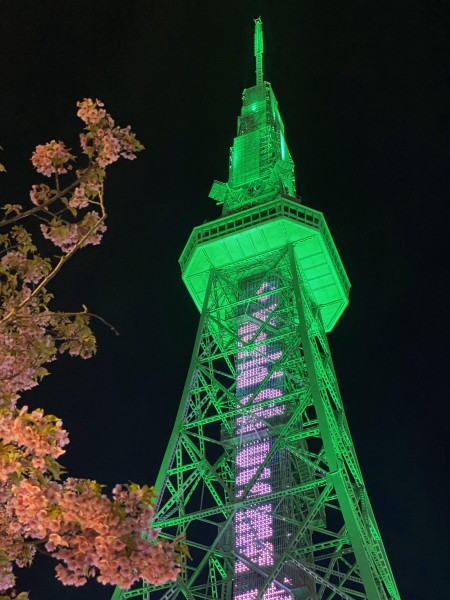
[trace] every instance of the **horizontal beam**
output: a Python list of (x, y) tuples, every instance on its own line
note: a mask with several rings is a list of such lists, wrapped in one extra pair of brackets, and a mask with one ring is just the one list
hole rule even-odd
[(162, 528), (176, 526), (176, 525), (188, 523), (192, 521), (200, 521), (205, 518), (214, 515), (219, 514), (225, 511), (233, 512), (238, 509), (252, 507), (262, 502), (269, 503), (280, 498), (296, 494), (300, 494), (320, 486), (327, 485), (327, 478), (319, 478), (317, 480), (268, 494), (261, 497), (256, 496), (246, 500), (234, 502), (229, 502), (221, 506), (216, 506), (212, 508), (194, 512), (188, 515), (177, 517), (163, 521), (154, 521), (153, 526)]

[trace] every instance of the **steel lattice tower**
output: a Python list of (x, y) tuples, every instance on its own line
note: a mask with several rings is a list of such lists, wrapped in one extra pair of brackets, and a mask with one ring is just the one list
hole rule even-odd
[(333, 598), (379, 600), (400, 599), (365, 488), (345, 416), (326, 335), (332, 329), (348, 303), (349, 282), (322, 213), (303, 206), (295, 193), (294, 166), (285, 141), (284, 128), (271, 85), (263, 80), (262, 62), (263, 44), (261, 19), (255, 20), (256, 85), (244, 91), (242, 111), (230, 156), (229, 183), (214, 182), (210, 196), (223, 205), (222, 217), (194, 229), (180, 259), (183, 279), (201, 315), (189, 370), (178, 414), (156, 484), (159, 494), (155, 524), (169, 540), (185, 532), (193, 559), (184, 562), (178, 581), (157, 589), (150, 586), (128, 591), (115, 590), (114, 599), (135, 598), (173, 600), (181, 595), (188, 600), (329, 600)]

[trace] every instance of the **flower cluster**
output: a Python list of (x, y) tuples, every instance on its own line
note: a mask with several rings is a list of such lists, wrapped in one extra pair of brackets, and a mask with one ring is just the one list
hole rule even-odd
[(49, 200), (50, 196), (50, 189), (48, 185), (42, 184), (32, 185), (32, 189), (30, 192), (30, 198), (33, 204), (38, 206)]
[(18, 251), (9, 251), (1, 258), (1, 265), (10, 272), (14, 272), (19, 275), (24, 283), (37, 283), (46, 276), (49, 270), (49, 263), (37, 255), (30, 259), (25, 257), (24, 254)]
[(63, 252), (70, 252), (76, 245), (81, 237), (78, 224), (74, 223), (64, 223), (58, 219), (53, 219), (50, 223), (50, 225), (41, 224), (40, 228), (45, 238), (52, 241), (56, 246), (61, 248)]
[[(15, 578), (13, 572), (13, 560), (18, 566), (23, 567), (31, 564), (36, 551), (35, 546), (23, 544), (23, 538), (18, 534), (16, 534), (10, 529), (11, 521), (4, 506), (0, 504), (0, 590), (7, 590), (13, 587), (15, 582)], [(15, 598), (18, 600), (28, 600), (28, 596), (26, 593), (17, 595), (15, 590), (12, 589), (9, 598)]]
[(101, 241), (103, 235), (107, 228), (96, 211), (92, 211), (85, 214), (83, 219), (78, 223), (65, 223), (58, 219), (53, 219), (49, 225), (41, 224), (40, 228), (45, 238), (50, 240), (57, 246), (67, 253), (74, 249), (78, 243), (82, 241), (81, 247), (89, 244), (98, 245)]
[(79, 109), (76, 116), (80, 117), (87, 125), (97, 124), (106, 117), (106, 111), (102, 108), (104, 104), (98, 100), (94, 101), (91, 99), (85, 99), (81, 102), (76, 102)]
[(73, 208), (84, 208), (89, 205), (89, 201), (86, 196), (86, 192), (84, 186), (76, 187), (71, 198), (69, 202), (69, 206)]
[(44, 487), (34, 480), (22, 480), (18, 486), (13, 486), (14, 495), (8, 507), (11, 524), (9, 528), (13, 535), (21, 535), (43, 541), (48, 552), (61, 561), (56, 568), (57, 577), (63, 584), (79, 586), (85, 584), (88, 577), (97, 577), (99, 582), (119, 585), (124, 589), (129, 589), (133, 583), (142, 578), (152, 584), (161, 584), (176, 579), (180, 567), (174, 559), (174, 544), (165, 539), (157, 540), (157, 532), (149, 524), (155, 512), (150, 499), (153, 495), (152, 488), (130, 485), (127, 489), (117, 486), (113, 493), (113, 501), (101, 492), (101, 487), (96, 482), (69, 478), (63, 485), (52, 481)]
[[(142, 578), (152, 584), (161, 584), (175, 579), (180, 569), (174, 555), (174, 543), (158, 538), (159, 530), (151, 528), (150, 522), (154, 516), (153, 499), (155, 495), (152, 487), (132, 485), (115, 487), (112, 500), (100, 492), (102, 487), (94, 481), (69, 478), (63, 483), (58, 482), (61, 469), (55, 459), (64, 453), (63, 447), (68, 443), (67, 432), (63, 430), (61, 421), (54, 416), (45, 416), (42, 410), (29, 411), (24, 407), (13, 415), (7, 411), (0, 412), (0, 500), (2, 504), (0, 515), (0, 591), (11, 588), (15, 581), (12, 569), (13, 563), (23, 566), (32, 562), (34, 548), (26, 540), (34, 540), (35, 545), (43, 544), (50, 555), (61, 561), (56, 568), (57, 578), (67, 585), (83, 585), (88, 577), (96, 577), (102, 584), (110, 583), (128, 589), (133, 583)], [(48, 477), (49, 471), (57, 480)]]
[(83, 102), (77, 102), (79, 108), (78, 115), (88, 126), (84, 129), (88, 132), (80, 134), (80, 142), (83, 152), (96, 162), (100, 167), (104, 167), (118, 160), (120, 156), (127, 159), (132, 160), (136, 158), (135, 152), (142, 150), (143, 147), (132, 132), (130, 126), (123, 128), (116, 126), (111, 116), (101, 107), (105, 106), (98, 100), (85, 99)]
[(44, 145), (38, 145), (32, 155), (32, 163), (38, 172), (49, 177), (53, 174), (64, 174), (72, 169), (72, 165), (67, 165), (68, 161), (75, 158), (65, 146), (63, 142), (57, 142), (54, 140)]
[[(0, 462), (6, 453), (5, 448), (21, 448), (20, 458), (32, 457), (33, 467), (43, 473), (46, 469), (45, 461), (35, 459), (42, 459), (48, 456), (56, 459), (64, 453), (63, 447), (69, 443), (67, 432), (62, 427), (62, 422), (52, 415), (45, 415), (40, 408), (28, 414), (28, 406), (23, 406), (16, 415), (12, 412), (6, 411), (0, 412), (0, 435), (3, 446), (0, 453)], [(0, 481), (6, 481), (7, 477), (2, 471), (1, 461), (0, 464)]]
[[(0, 328), (0, 406), (13, 408), (18, 398), (18, 393), (24, 390), (28, 390), (37, 385), (38, 381), (46, 372), (42, 370), (42, 365), (52, 360), (56, 352), (56, 346), (51, 336), (46, 330), (46, 325), (49, 320), (42, 316), (37, 317), (33, 315), (36, 302), (34, 300), (20, 311), (21, 320), (16, 323), (15, 328)], [(10, 306), (9, 302), (6, 308)]]

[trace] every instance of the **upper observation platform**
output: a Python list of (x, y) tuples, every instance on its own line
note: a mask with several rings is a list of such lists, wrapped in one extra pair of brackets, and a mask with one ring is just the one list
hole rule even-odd
[(301, 200), (296, 196), (294, 166), (285, 138), (284, 127), (271, 85), (263, 80), (263, 43), (261, 19), (256, 19), (254, 52), (256, 61), (256, 85), (244, 90), (241, 114), (238, 120), (236, 137), (230, 150), (229, 177), (226, 184), (215, 180), (209, 196), (223, 206), (222, 217), (194, 229), (180, 259), (183, 279), (197, 306), (201, 311), (210, 269), (228, 267), (246, 260), (249, 264), (257, 262), (264, 254), (281, 249), (288, 244), (293, 244), (296, 258), (304, 279), (320, 309), (326, 330), (332, 329), (348, 303), (350, 284), (322, 213), (301, 205)]
[(281, 249), (289, 243), (293, 244), (295, 255), (303, 277), (313, 296), (315, 302), (319, 307), (326, 331), (332, 329), (347, 305), (350, 286), (349, 281), (322, 213), (301, 205), (294, 199), (280, 197), (274, 200), (228, 215), (194, 228), (180, 259), (183, 280), (199, 310), (201, 310), (206, 290), (209, 272), (213, 268), (219, 269), (246, 261), (250, 263), (256, 261), (266, 253)]

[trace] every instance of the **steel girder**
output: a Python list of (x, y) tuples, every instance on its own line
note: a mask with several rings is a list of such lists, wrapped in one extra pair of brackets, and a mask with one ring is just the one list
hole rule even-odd
[[(168, 540), (185, 533), (193, 560), (184, 560), (177, 582), (157, 588), (148, 585), (127, 591), (116, 590), (113, 598), (124, 600), (130, 598), (173, 600), (181, 594), (187, 600), (231, 600), (236, 567), (256, 573), (262, 582), (253, 600), (259, 600), (268, 589), (288, 590), (292, 597), (316, 600), (346, 599), (397, 600), (399, 596), (365, 488), (348, 427), (321, 317), (295, 258), (294, 248), (290, 245), (280, 251), (269, 253), (257, 265), (245, 262), (220, 270), (211, 270), (190, 366), (175, 425), (156, 484), (159, 493), (155, 525)], [(249, 516), (264, 506), (269, 506), (274, 531), (280, 524), (281, 535), (287, 537), (270, 565), (262, 566), (250, 556), (243, 555), (236, 544), (236, 519), (246, 523), (248, 533), (258, 543)], [(237, 385), (238, 352), (254, 357), (262, 352), (261, 336), (271, 329), (271, 340), (281, 343), (283, 349), (267, 368), (267, 372), (245, 403), (239, 400)], [(251, 474), (242, 493), (236, 491), (236, 456), (242, 446), (258, 439), (270, 439), (270, 450)], [(276, 290), (266, 290), (264, 298), (273, 294), (277, 299), (259, 320), (251, 308), (258, 300), (257, 285), (245, 295), (241, 284), (250, 277), (261, 285), (270, 280), (278, 281)], [(274, 468), (278, 460), (284, 473), (283, 486), (259, 495), (252, 493), (265, 470)], [(268, 382), (283, 373), (283, 395), (259, 401), (255, 410), (255, 399)], [(244, 339), (238, 333), (240, 324), (251, 319), (254, 334)], [(284, 417), (276, 419), (269, 415), (282, 413)]]

